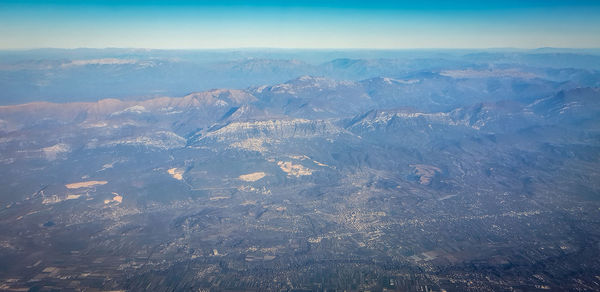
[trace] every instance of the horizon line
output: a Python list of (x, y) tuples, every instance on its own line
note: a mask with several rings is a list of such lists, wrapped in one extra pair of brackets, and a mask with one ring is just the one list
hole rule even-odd
[(397, 51), (420, 50), (522, 50), (526, 51), (547, 49), (564, 50), (600, 50), (600, 47), (563, 47), (544, 46), (540, 47), (534, 47), (530, 48), (526, 47), (418, 47), (380, 48), (358, 47), (325, 47), (321, 48), (317, 47), (226, 47), (204, 48), (159, 48), (137, 47), (44, 47), (0, 48), (0, 51), (21, 51), (44, 50), (108, 50), (112, 49), (133, 50), (154, 50), (177, 51), (204, 51), (227, 50), (314, 50), (358, 50), (381, 51)]

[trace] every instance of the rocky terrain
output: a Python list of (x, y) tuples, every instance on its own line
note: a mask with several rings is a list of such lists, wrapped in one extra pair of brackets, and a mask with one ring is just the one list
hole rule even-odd
[[(69, 290), (326, 290), (475, 291), (600, 290), (600, 91), (597, 79), (567, 77), (569, 82), (540, 74), (540, 70), (461, 68), (442, 63), (447, 69), (426, 73), (407, 73), (356, 80), (305, 75), (280, 83), (237, 89), (216, 89), (175, 97), (59, 103), (41, 102), (0, 106), (0, 289)], [(322, 66), (368, 67), (374, 64), (337, 60)], [(272, 69), (272, 64), (262, 65), (246, 63), (241, 71)], [(587, 76), (597, 76), (597, 71), (586, 71)]]

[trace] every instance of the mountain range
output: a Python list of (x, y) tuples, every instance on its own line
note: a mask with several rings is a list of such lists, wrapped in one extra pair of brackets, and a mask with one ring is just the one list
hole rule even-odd
[[(226, 88), (147, 98), (56, 100), (15, 104), (10, 99), (0, 109), (0, 289), (67, 290), (317, 290), (486, 291), (599, 290), (600, 252), (600, 94), (598, 72), (574, 61), (579, 68), (560, 68), (564, 53), (555, 53), (556, 67), (532, 67), (545, 52), (452, 54), (444, 60), (429, 58), (385, 59), (379, 59), (340, 58), (314, 66), (303, 59), (222, 61), (230, 71), (259, 75), (240, 89)], [(81, 62), (20, 63), (14, 66), (95, 67), (94, 72), (141, 65), (110, 55)], [(157, 70), (172, 82), (178, 78), (159, 65), (147, 63), (143, 70)], [(320, 76), (300, 74), (286, 80), (258, 85), (258, 81), (278, 79), (312, 70)], [(593, 67), (596, 57), (577, 55), (576, 59)], [(504, 66), (506, 61), (527, 60), (527, 65)]]

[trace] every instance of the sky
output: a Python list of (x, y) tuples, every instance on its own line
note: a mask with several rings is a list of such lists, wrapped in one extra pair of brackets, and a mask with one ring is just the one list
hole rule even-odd
[(225, 0), (221, 1), (174, 1), (94, 0), (87, 1), (67, 0), (47, 1), (17, 0), (0, 0), (0, 49), (59, 48), (105, 48), (109, 47), (130, 48), (173, 49), (262, 48), (363, 48), (368, 49), (447, 48), (530, 48), (549, 47), (572, 48), (600, 48), (600, 1), (570, 0), (471, 1), (465, 0), (443, 1), (382, 1), (376, 0), (356, 1), (352, 0), (258, 1)]

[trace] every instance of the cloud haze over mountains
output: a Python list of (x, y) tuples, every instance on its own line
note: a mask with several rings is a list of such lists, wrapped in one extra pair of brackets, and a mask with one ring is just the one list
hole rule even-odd
[[(245, 89), (281, 83), (306, 75), (346, 81), (357, 82), (356, 86), (368, 91), (368, 86), (399, 88), (397, 92), (374, 92), (373, 94), (393, 94), (388, 97), (393, 99), (409, 88), (414, 91), (410, 98), (423, 98), (418, 94), (441, 94), (441, 90), (470, 91), (452, 98), (469, 98), (485, 87), (491, 87), (484, 94), (500, 98), (509, 91), (516, 89), (508, 83), (520, 82), (524, 85), (552, 88), (559, 86), (580, 86), (597, 86), (597, 73), (600, 63), (597, 50), (568, 50), (546, 49), (524, 51), (512, 50), (481, 51), (473, 50), (427, 50), (381, 51), (357, 50), (351, 51), (329, 50), (278, 50), (174, 51), (117, 49), (101, 50), (89, 49), (67, 50), (54, 49), (50, 50), (10, 51), (0, 52), (0, 104), (24, 103), (39, 100), (58, 102), (79, 101), (93, 101), (106, 98), (143, 99), (160, 96), (182, 96), (192, 92), (220, 88)], [(480, 82), (487, 79), (497, 79), (494, 84)], [(480, 88), (460, 88), (472, 86), (465, 83), (472, 83)], [(385, 78), (394, 82), (380, 82)], [(515, 94), (527, 95), (526, 91)]]

